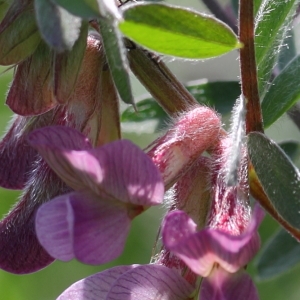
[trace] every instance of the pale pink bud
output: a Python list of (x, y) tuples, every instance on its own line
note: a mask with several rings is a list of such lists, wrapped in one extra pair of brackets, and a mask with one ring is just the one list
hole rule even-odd
[(220, 118), (216, 112), (210, 108), (202, 106), (197, 106), (188, 111), (181, 114), (179, 116), (175, 121), (173, 125), (164, 136), (158, 139), (152, 144), (152, 148), (148, 152), (148, 154), (159, 169), (162, 174), (166, 188), (168, 188), (174, 184), (188, 169), (201, 154), (215, 143), (218, 138), (221, 127), (221, 122)]

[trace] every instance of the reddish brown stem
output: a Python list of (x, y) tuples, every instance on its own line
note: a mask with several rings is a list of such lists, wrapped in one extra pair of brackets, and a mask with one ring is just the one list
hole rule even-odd
[(257, 81), (257, 75), (255, 58), (254, 35), (254, 27), (253, 4), (253, 0), (240, 0), (239, 9), (239, 40), (243, 43), (244, 47), (240, 51), (240, 62), (241, 74), (242, 92), (246, 100), (246, 107), (247, 111), (246, 116), (246, 134), (252, 131), (256, 131), (263, 132), (263, 125), (261, 109), (260, 105)]

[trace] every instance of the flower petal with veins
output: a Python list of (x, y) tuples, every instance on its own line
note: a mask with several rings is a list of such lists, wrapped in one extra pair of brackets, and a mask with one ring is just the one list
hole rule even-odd
[(105, 300), (183, 300), (188, 299), (189, 295), (192, 293), (194, 288), (175, 271), (160, 265), (141, 265), (125, 273), (119, 277), (117, 279), (113, 284)]
[(127, 266), (121, 266), (115, 267), (93, 275), (83, 279), (73, 284), (58, 297), (57, 300), (99, 300), (106, 299), (107, 294), (111, 287), (118, 277), (127, 272), (138, 266), (139, 265), (131, 265)]

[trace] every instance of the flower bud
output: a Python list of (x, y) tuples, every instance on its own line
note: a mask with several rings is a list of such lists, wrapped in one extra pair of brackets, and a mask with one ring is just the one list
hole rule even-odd
[(173, 185), (189, 168), (200, 155), (214, 144), (218, 138), (221, 127), (221, 122), (220, 118), (215, 111), (207, 107), (201, 106), (197, 106), (189, 111), (181, 114), (175, 121), (171, 129), (162, 137), (158, 139), (153, 143), (152, 147), (148, 152), (148, 154), (159, 169), (161, 171), (166, 188), (167, 189)]

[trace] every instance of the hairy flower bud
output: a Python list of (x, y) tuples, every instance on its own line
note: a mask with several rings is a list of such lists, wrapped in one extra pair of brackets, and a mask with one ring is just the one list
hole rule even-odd
[(218, 138), (221, 127), (221, 120), (215, 111), (207, 107), (201, 106), (196, 106), (189, 111), (181, 114), (175, 121), (172, 127), (165, 135), (158, 139), (153, 143), (152, 148), (147, 152), (161, 172), (167, 189), (173, 185), (188, 169), (201, 154), (203, 152), (212, 146)]

